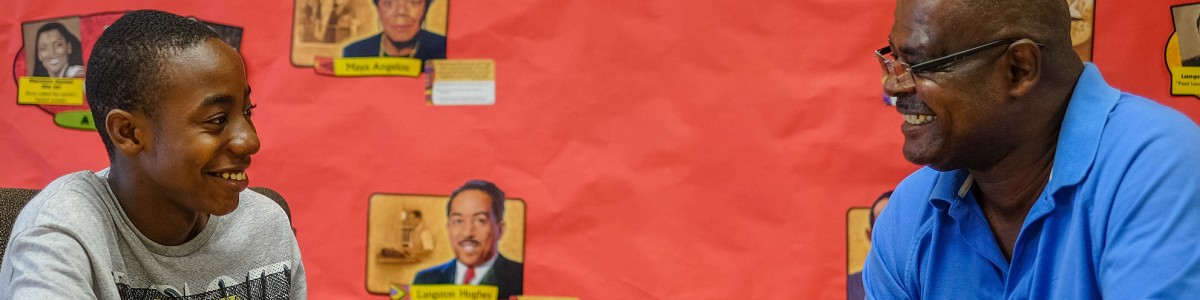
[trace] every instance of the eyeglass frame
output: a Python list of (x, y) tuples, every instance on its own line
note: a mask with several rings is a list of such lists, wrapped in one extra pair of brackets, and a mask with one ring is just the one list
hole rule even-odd
[[(990, 42), (951, 54), (929, 60), (913, 65), (888, 58), (884, 55), (893, 53), (891, 45), (885, 46), (879, 49), (874, 52), (882, 67), (884, 67), (885, 75), (894, 75), (898, 77), (903, 74), (896, 74), (894, 65), (898, 64), (905, 67), (906, 74), (912, 75), (916, 73), (920, 73), (927, 72), (937, 67), (954, 62), (969, 56), (1000, 45), (1010, 45), (1019, 41), (1023, 40), (1023, 38), (1008, 38)], [(1044, 46), (1043, 44), (1034, 42), (1039, 48)], [(915, 77), (912, 82), (915, 84)]]

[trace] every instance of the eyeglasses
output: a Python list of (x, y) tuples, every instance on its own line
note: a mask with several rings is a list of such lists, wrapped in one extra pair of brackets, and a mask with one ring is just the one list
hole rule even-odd
[[(892, 46), (886, 46), (875, 51), (875, 55), (881, 66), (885, 76), (893, 78), (895, 83), (900, 87), (906, 89), (915, 87), (916, 83), (912, 73), (920, 73), (927, 72), (936, 68), (959, 60), (969, 56), (997, 46), (1008, 45), (1023, 40), (1018, 38), (1011, 38), (994, 41), (958, 52), (912, 65), (887, 58), (885, 55), (893, 53)], [(1044, 46), (1039, 43), (1039, 47)]]

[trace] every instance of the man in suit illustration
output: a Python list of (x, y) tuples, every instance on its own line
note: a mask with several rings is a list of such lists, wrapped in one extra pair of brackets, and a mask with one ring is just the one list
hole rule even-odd
[(499, 254), (497, 245), (505, 227), (504, 216), (504, 193), (493, 183), (482, 180), (471, 180), (452, 192), (447, 207), (447, 227), (450, 239), (456, 258), (446, 263), (420, 271), (414, 278), (414, 284), (494, 285), (499, 288), (498, 299), (508, 299), (511, 295), (522, 295), (523, 273), (523, 265)]

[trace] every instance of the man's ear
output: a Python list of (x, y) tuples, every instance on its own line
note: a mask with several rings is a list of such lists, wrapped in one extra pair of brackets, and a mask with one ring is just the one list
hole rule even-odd
[(499, 237), (503, 236), (505, 229), (506, 225), (506, 221), (502, 220), (498, 222), (499, 232), (499, 233), (496, 238), (498, 241), (499, 239)]
[(105, 121), (105, 128), (115, 148), (126, 156), (133, 156), (140, 152), (145, 146), (144, 142), (145, 140), (142, 136), (146, 131), (141, 127), (144, 122), (139, 122), (138, 117), (132, 113), (119, 109), (113, 109), (107, 115)]
[(1037, 85), (1040, 80), (1041, 70), (1041, 49), (1038, 44), (1029, 40), (1022, 40), (1010, 45), (1009, 52), (1005, 57), (1009, 65), (1011, 79), (1009, 92), (1011, 97), (1018, 98), (1027, 94)]

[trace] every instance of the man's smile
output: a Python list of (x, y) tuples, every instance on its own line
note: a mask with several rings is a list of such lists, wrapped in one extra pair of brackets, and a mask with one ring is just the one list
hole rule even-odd
[(460, 246), (464, 251), (469, 252), (474, 252), (474, 251), (479, 244), (479, 242), (478, 241), (470, 240), (464, 240), (459, 243)]
[(916, 125), (921, 125), (929, 123), (937, 120), (937, 117), (932, 115), (907, 114), (903, 114), (903, 118), (907, 124)]

